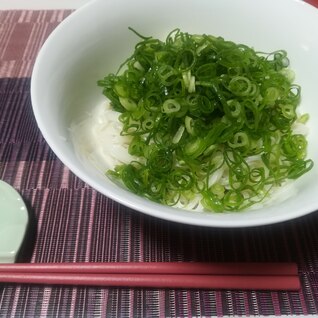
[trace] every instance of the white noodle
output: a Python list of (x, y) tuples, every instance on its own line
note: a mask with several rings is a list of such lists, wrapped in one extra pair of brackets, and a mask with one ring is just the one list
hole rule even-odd
[[(132, 156), (128, 152), (128, 147), (132, 137), (121, 135), (122, 125), (118, 118), (119, 114), (111, 109), (108, 101), (96, 106), (91, 113), (85, 115), (85, 117), (76, 121), (71, 124), (70, 131), (71, 139), (76, 152), (80, 159), (86, 164), (90, 164), (103, 173), (109, 169), (114, 169), (116, 165), (130, 162), (138, 159)], [(255, 204), (250, 208), (255, 209), (266, 206), (274, 201), (281, 202), (294, 195), (295, 195), (295, 189), (291, 182), (287, 182), (283, 187), (276, 187), (270, 190), (270, 198)], [(196, 194), (190, 201), (182, 197), (175, 206), (179, 208), (183, 208), (188, 210), (202, 212), (203, 208), (200, 202), (202, 198), (200, 194)], [(210, 187), (217, 182), (229, 189), (227, 166), (223, 164), (221, 168), (211, 175), (208, 182)], [(246, 158), (246, 162), (252, 167), (258, 167), (262, 166), (262, 161), (259, 155)], [(308, 131), (306, 126), (300, 122), (293, 125), (294, 132), (306, 135)], [(216, 154), (214, 160), (216, 164), (221, 159), (220, 154)]]
[(80, 158), (82, 160), (91, 164), (103, 173), (109, 169), (114, 169), (115, 166), (122, 163), (128, 163), (134, 159), (128, 152), (128, 147), (131, 137), (127, 136), (121, 136), (122, 125), (118, 119), (119, 114), (111, 109), (108, 103), (102, 103), (93, 109), (92, 113), (86, 114), (86, 117), (71, 124), (70, 131), (71, 138), (76, 152)]

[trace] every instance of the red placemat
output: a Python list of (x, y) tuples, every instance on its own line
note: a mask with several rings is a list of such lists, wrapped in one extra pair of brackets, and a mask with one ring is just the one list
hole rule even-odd
[(203, 317), (233, 315), (263, 315), (318, 314), (318, 214), (314, 213), (303, 218), (271, 226), (245, 229), (217, 229), (196, 227), (169, 222), (144, 215), (120, 205), (95, 191), (71, 173), (60, 161), (49, 148), (38, 129), (32, 111), (30, 96), (30, 77), (34, 61), (39, 48), (50, 33), (72, 11), (0, 11), (0, 178), (13, 185), (23, 196), (28, 206), (33, 221), (24, 254), (31, 262), (124, 261), (296, 261), (299, 266), (302, 288), (299, 292), (239, 291), (107, 288), (23, 285), (5, 284), (0, 285), (0, 317), (93, 317)]

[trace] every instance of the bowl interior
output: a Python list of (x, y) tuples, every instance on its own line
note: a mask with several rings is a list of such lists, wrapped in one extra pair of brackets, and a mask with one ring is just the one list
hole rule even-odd
[(134, 46), (139, 40), (135, 34), (128, 30), (129, 26), (144, 35), (157, 37), (164, 39), (171, 30), (178, 28), (189, 33), (210, 34), (254, 47), (258, 51), (270, 52), (279, 49), (286, 49), (291, 62), (291, 67), (296, 73), (296, 82), (302, 86), (302, 100), (300, 111), (310, 113), (308, 142), (309, 142), (308, 156), (315, 161), (318, 151), (315, 140), (318, 133), (318, 108), (314, 106), (318, 98), (315, 75), (318, 69), (318, 41), (313, 30), (318, 30), (318, 11), (309, 5), (298, 0), (268, 0), (264, 1), (244, 0), (163, 0), (154, 2), (143, 0), (129, 2), (122, 0), (96, 0), (78, 10), (63, 22), (51, 35), (41, 49), (34, 67), (31, 85), (32, 102), (35, 116), (43, 135), (54, 152), (76, 175), (100, 192), (125, 205), (142, 212), (173, 221), (206, 226), (230, 227), (249, 226), (274, 223), (300, 216), (318, 209), (318, 183), (314, 181), (318, 178), (318, 165), (306, 175), (295, 182), (296, 195), (283, 202), (254, 211), (218, 214), (189, 212), (163, 206), (144, 200), (114, 184), (91, 166), (83, 164), (75, 153), (69, 137), (69, 128), (72, 121), (80, 117), (104, 99), (100, 89), (95, 83), (110, 72), (116, 72), (117, 68), (133, 51)]

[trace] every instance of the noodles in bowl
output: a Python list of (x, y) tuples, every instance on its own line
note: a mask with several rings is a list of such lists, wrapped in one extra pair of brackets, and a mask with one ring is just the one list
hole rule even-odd
[[(289, 180), (297, 179), (312, 169), (313, 161), (307, 158), (307, 144), (305, 136), (294, 130), (304, 130), (309, 114), (297, 115), (298, 107), (301, 97), (301, 88), (293, 82), (294, 74), (288, 67), (289, 63), (286, 52), (278, 51), (268, 54), (258, 53), (247, 46), (209, 35), (192, 35), (176, 29), (170, 33), (165, 41), (139, 35), (143, 39), (135, 47), (135, 51), (119, 69), (126, 68), (120, 73), (110, 74), (98, 82), (110, 102), (108, 107), (97, 109), (96, 114), (71, 129), (74, 142), (80, 153), (92, 158), (98, 164), (98, 160), (108, 168), (108, 175), (117, 179), (132, 192), (160, 203), (192, 210), (218, 212), (243, 210), (258, 205), (267, 199)], [(89, 138), (82, 137), (82, 130)], [(103, 160), (97, 158), (103, 154)]]

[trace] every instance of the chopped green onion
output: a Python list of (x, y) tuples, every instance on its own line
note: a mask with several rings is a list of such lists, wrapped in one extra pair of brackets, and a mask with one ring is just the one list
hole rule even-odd
[(305, 124), (309, 118), (309, 114), (299, 115), (298, 108), (301, 98), (301, 87), (293, 82), (295, 76), (289, 65), (287, 51), (281, 50), (270, 53), (257, 52), (250, 47), (210, 35), (193, 35), (176, 29), (171, 31), (164, 41), (143, 35), (130, 28), (141, 40), (135, 47), (133, 54), (121, 64), (117, 73), (108, 75), (97, 83), (103, 88), (103, 93), (110, 101), (113, 110), (121, 113), (119, 119), (123, 126), (121, 134), (132, 137), (127, 151), (135, 158), (133, 162), (119, 165), (106, 173), (120, 180), (130, 191), (154, 201), (169, 205), (186, 205), (194, 199), (200, 197), (200, 204), (205, 210), (217, 212), (243, 210), (263, 201), (277, 187), (282, 185), (286, 180), (298, 178), (313, 168), (313, 161), (307, 158), (307, 141), (305, 136), (293, 132), (293, 123)]
[(168, 99), (163, 103), (162, 107), (162, 111), (167, 114), (170, 114), (178, 112), (181, 108), (181, 107), (180, 103), (173, 99)]

